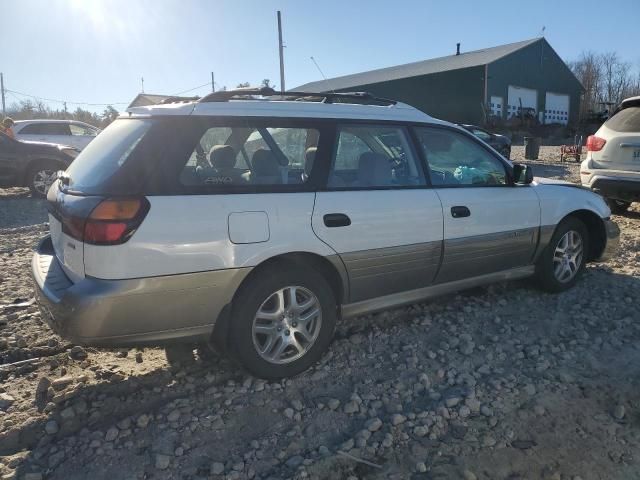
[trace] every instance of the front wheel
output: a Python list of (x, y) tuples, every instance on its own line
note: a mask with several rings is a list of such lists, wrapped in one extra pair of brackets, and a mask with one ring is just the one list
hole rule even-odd
[(549, 243), (538, 260), (536, 267), (536, 275), (541, 288), (550, 292), (560, 292), (573, 287), (584, 270), (589, 249), (589, 239), (586, 227), (579, 219), (570, 217), (562, 221), (557, 227)]
[(610, 209), (613, 214), (619, 214), (617, 215), (623, 214), (627, 211), (631, 204), (631, 202), (627, 202), (608, 198), (606, 201)]
[(240, 361), (252, 374), (265, 379), (275, 379), (297, 375), (319, 360), (330, 344), (334, 331), (337, 318), (336, 300), (331, 288), (325, 279), (317, 272), (291, 265), (279, 270), (263, 270), (245, 284), (234, 301), (233, 316), (230, 331), (230, 347), (235, 350)]

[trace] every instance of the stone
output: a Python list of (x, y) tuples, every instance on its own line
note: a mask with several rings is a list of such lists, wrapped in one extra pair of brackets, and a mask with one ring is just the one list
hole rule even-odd
[(56, 379), (51, 382), (51, 385), (55, 391), (59, 391), (63, 390), (69, 385), (74, 382), (74, 380), (73, 376), (68, 375)]
[(345, 413), (350, 414), (351, 414), (355, 413), (359, 411), (359, 406), (357, 402), (352, 400), (346, 404), (345, 403), (344, 409), (343, 409)]
[(470, 408), (466, 405), (462, 405), (459, 410), (459, 415), (461, 418), (465, 418), (470, 416), (471, 412)]
[(454, 397), (449, 397), (445, 399), (445, 404), (447, 408), (455, 407), (461, 401), (460, 397), (452, 396)]
[(327, 406), (332, 410), (336, 410), (339, 406), (341, 402), (337, 399), (333, 398), (327, 402)]
[(84, 348), (80, 346), (73, 346), (69, 352), (69, 357), (74, 360), (82, 360), (87, 359), (88, 355)]
[(380, 418), (376, 417), (369, 420), (365, 423), (365, 427), (368, 431), (372, 432), (376, 432), (378, 430), (382, 427), (383, 423)]
[(53, 468), (52, 469), (56, 467), (63, 461), (65, 456), (65, 452), (62, 450), (60, 450), (50, 455), (48, 459), (48, 464), (49, 468)]
[(150, 422), (151, 418), (150, 416), (146, 414), (141, 414), (136, 421), (136, 425), (140, 428), (146, 428)]
[(300, 411), (304, 408), (302, 403), (300, 400), (294, 399), (296, 400), (292, 400), (291, 403), (292, 406), (295, 410)]
[(42, 473), (38, 472), (34, 472), (36, 473), (26, 473), (23, 477), (22, 476), (23, 480), (41, 480), (44, 478)]
[(622, 420), (625, 416), (625, 407), (622, 405), (616, 405), (613, 410), (613, 414), (614, 418), (618, 420)]
[(75, 417), (75, 412), (73, 407), (67, 407), (60, 412), (60, 415), (63, 420), (69, 420)]
[(414, 428), (413, 432), (416, 436), (421, 437), (423, 437), (427, 435), (428, 433), (428, 428), (424, 426), (418, 426)]
[(0, 393), (0, 409), (7, 409), (15, 402), (15, 398), (9, 394), (7, 393)]
[(155, 459), (155, 467), (160, 470), (164, 470), (168, 468), (170, 464), (171, 460), (171, 457), (167, 455), (160, 454), (156, 454)]
[(488, 417), (492, 417), (494, 413), (492, 409), (488, 406), (486, 405), (482, 405), (480, 409), (480, 412), (483, 416)]
[(418, 462), (416, 465), (416, 471), (421, 473), (425, 473), (427, 470), (427, 468), (424, 462)]
[(45, 430), (47, 434), (52, 435), (56, 434), (59, 430), (59, 428), (58, 423), (54, 420), (49, 420), (45, 425)]
[(114, 441), (118, 436), (119, 435), (119, 431), (117, 427), (116, 427), (111, 426), (107, 431), (105, 435), (105, 441), (110, 442)]
[(477, 476), (471, 471), (467, 469), (466, 468), (463, 472), (463, 479), (466, 480), (477, 480)]
[(401, 424), (405, 422), (406, 421), (406, 417), (404, 415), (398, 414), (393, 414), (391, 417), (391, 422), (393, 426), (396, 426)]
[(167, 416), (167, 421), (170, 422), (175, 422), (180, 419), (181, 414), (180, 410), (176, 409), (172, 410)]
[(302, 464), (304, 460), (303, 456), (296, 455), (286, 460), (286, 465), (290, 468), (296, 468)]
[(295, 411), (291, 408), (286, 408), (283, 412), (284, 416), (289, 419), (292, 419), (294, 415)]
[(136, 363), (142, 363), (143, 361), (143, 357), (141, 352), (137, 352), (135, 355), (135, 359)]
[(357, 333), (350, 336), (349, 339), (352, 344), (357, 345), (361, 344), (364, 341), (365, 337), (361, 334)]
[(225, 466), (223, 463), (219, 462), (213, 462), (210, 467), (210, 473), (213, 475), (219, 475), (223, 474), (225, 470)]

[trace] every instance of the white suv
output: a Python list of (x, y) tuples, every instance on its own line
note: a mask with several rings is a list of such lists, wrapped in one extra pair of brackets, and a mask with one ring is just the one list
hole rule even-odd
[(37, 248), (32, 264), (39, 304), (53, 329), (76, 343), (101, 346), (134, 346), (175, 342), (193, 345), (204, 340), (232, 350), (251, 373), (268, 379), (294, 375), (315, 363), (329, 346), (337, 320), (428, 299), (442, 294), (492, 282), (536, 276), (544, 289), (562, 291), (574, 285), (586, 263), (608, 257), (616, 247), (619, 232), (604, 201), (596, 194), (559, 181), (533, 180), (530, 168), (512, 164), (464, 129), (435, 119), (407, 105), (362, 94), (307, 94), (288, 92), (284, 97), (269, 88), (213, 93), (197, 101), (133, 108), (110, 126), (81, 153), (48, 194), (51, 233)]
[(43, 119), (41, 120), (30, 120), (16, 121), (12, 128), (17, 140), (36, 141), (66, 145), (71, 146), (79, 150), (83, 149), (99, 134), (101, 130), (93, 126), (79, 121), (67, 120), (62, 120)]
[(640, 201), (640, 96), (624, 100), (614, 113), (601, 127), (596, 133), (587, 139), (588, 157), (582, 162), (580, 172), (582, 184), (601, 194), (606, 198), (613, 213), (623, 213), (628, 209), (632, 202)]

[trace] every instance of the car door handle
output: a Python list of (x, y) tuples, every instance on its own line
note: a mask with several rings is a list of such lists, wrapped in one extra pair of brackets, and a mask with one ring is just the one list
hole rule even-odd
[(468, 207), (464, 206), (455, 206), (451, 207), (451, 214), (453, 218), (459, 218), (468, 217), (472, 214), (471, 213)]
[(349, 217), (345, 214), (339, 213), (331, 213), (323, 215), (323, 220), (326, 227), (333, 228), (338, 227), (342, 227), (351, 225), (351, 221)]

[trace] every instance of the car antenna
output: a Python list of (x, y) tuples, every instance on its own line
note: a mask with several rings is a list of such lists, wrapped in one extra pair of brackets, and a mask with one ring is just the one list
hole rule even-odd
[[(330, 87), (329, 81), (328, 80), (321, 69), (316, 61), (312, 55), (310, 58), (320, 73), (327, 85), (328, 86)], [(328, 89), (334, 94), (337, 93), (331, 88)]]

